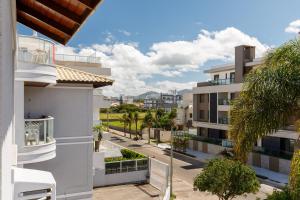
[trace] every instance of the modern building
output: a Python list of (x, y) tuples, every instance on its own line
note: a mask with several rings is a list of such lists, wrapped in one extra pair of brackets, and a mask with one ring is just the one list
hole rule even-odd
[(147, 109), (163, 109), (167, 112), (170, 112), (173, 108), (177, 108), (178, 104), (181, 103), (182, 99), (182, 95), (177, 94), (173, 94), (161, 93), (159, 97), (157, 98), (147, 98), (147, 96), (144, 100), (144, 108)]
[(17, 21), (29, 27), (62, 44), (66, 44), (77, 31), (90, 14), (94, 11), (100, 0), (83, 1), (77, 0), (46, 1), (26, 0), (18, 1), (2, 0), (0, 4), (0, 143), (1, 150), (0, 157), (0, 199), (6, 200), (31, 199), (91, 199), (93, 172), (92, 157), (93, 153), (92, 133), (93, 88), (100, 87), (112, 83), (112, 81), (104, 77), (65, 67), (55, 65), (54, 52), (54, 43), (48, 40), (33, 38), (25, 38), (20, 41), (16, 35), (16, 27)]
[[(255, 58), (255, 47), (243, 45), (235, 47), (235, 62), (233, 63), (213, 67), (210, 69), (204, 72), (210, 75), (211, 80), (209, 81), (198, 83), (197, 87), (193, 88), (193, 126), (197, 128), (197, 135), (206, 140), (210, 140), (216, 143), (228, 145), (228, 124), (230, 120), (229, 116), (230, 108), (230, 101), (237, 97), (242, 89), (244, 77), (254, 68), (259, 67), (262, 62), (262, 58)], [(287, 172), (289, 161), (282, 161), (276, 158), (289, 157), (294, 151), (294, 145), (299, 135), (295, 131), (292, 126), (290, 126), (270, 136), (265, 137), (258, 140), (255, 149), (255, 153), (253, 153), (249, 159), (250, 163), (256, 166), (267, 168), (277, 171)], [(266, 161), (263, 159), (269, 154), (271, 158)], [(208, 150), (204, 147), (199, 150)]]
[(191, 93), (186, 93), (182, 95), (182, 100), (178, 105), (177, 109), (176, 124), (177, 125), (183, 129), (184, 128), (190, 128), (192, 127), (193, 115), (193, 94)]
[(120, 102), (120, 104), (134, 104), (134, 97), (132, 96), (121, 95), (119, 100)]

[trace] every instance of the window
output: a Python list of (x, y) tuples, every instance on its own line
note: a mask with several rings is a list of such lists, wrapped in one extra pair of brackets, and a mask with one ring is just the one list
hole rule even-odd
[(200, 94), (200, 103), (204, 103), (205, 101), (205, 94)]
[(235, 98), (235, 93), (230, 93), (230, 100), (234, 100)]
[(214, 76), (214, 80), (219, 80), (219, 74), (215, 75)]
[(230, 78), (231, 82), (234, 82), (235, 76), (235, 72), (231, 72), (230, 74)]
[(205, 128), (200, 127), (199, 130), (199, 134), (198, 132), (199, 136), (201, 136), (205, 137), (206, 136), (206, 132)]
[(200, 119), (204, 119), (205, 118), (205, 114), (204, 110), (201, 110), (200, 109), (199, 114)]
[(192, 118), (192, 113), (190, 113), (190, 118)]

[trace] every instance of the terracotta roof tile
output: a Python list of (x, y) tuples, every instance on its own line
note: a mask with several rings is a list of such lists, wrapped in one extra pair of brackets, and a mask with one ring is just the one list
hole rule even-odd
[(114, 84), (113, 83), (113, 80), (110, 79), (103, 76), (98, 75), (90, 73), (75, 69), (63, 66), (60, 66), (56, 65), (57, 75), (57, 82), (60, 83), (82, 83), (93, 84), (94, 87), (101, 87)]

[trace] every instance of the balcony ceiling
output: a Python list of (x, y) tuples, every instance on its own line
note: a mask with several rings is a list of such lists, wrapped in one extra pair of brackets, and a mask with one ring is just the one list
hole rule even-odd
[(70, 39), (76, 32), (84, 22), (90, 14), (94, 11), (97, 6), (102, 0), (16, 0), (17, 6), (17, 21), (62, 44), (66, 44)]

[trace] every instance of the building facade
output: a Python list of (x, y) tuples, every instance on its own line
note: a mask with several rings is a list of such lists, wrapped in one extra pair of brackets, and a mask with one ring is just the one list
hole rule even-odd
[(177, 125), (182, 129), (185, 128), (190, 128), (192, 127), (193, 115), (193, 94), (191, 93), (186, 93), (182, 95), (182, 100), (178, 105), (177, 109), (176, 124)]
[[(235, 63), (227, 64), (221, 66), (217, 66), (205, 71), (209, 75), (211, 79), (210, 81), (198, 83), (197, 87), (193, 88), (193, 126), (197, 128), (197, 135), (201, 138), (211, 141), (220, 145), (226, 146), (231, 142), (227, 140), (228, 138), (228, 125), (230, 120), (229, 116), (230, 110), (230, 101), (237, 97), (242, 89), (244, 78), (252, 69), (258, 67), (262, 62), (262, 58), (255, 58), (255, 47), (243, 45), (235, 47)], [(265, 137), (258, 140), (253, 152), (249, 159), (250, 163), (256, 166), (272, 169), (275, 171), (281, 171), (284, 164), (280, 164), (280, 160), (272, 159), (275, 158), (290, 158), (294, 151), (294, 144), (298, 137), (292, 126), (290, 126), (270, 136)], [(273, 157), (264, 163), (262, 161), (264, 155)], [(285, 163), (289, 164), (288, 159)]]
[(147, 109), (162, 109), (166, 111), (166, 112), (170, 112), (173, 108), (177, 108), (178, 104), (181, 103), (182, 99), (182, 95), (176, 94), (171, 94), (161, 93), (159, 97), (157, 98), (145, 98), (144, 101), (144, 108)]
[[(84, 159), (92, 149), (91, 139), (80, 141), (82, 136), (90, 138), (92, 122), (92, 115), (84, 120), (74, 115), (92, 111), (92, 94), (93, 88), (102, 86), (104, 79), (91, 82), (83, 82), (86, 78), (80, 79), (72, 78), (72, 74), (78, 77), (82, 77), (82, 72), (56, 66), (53, 59), (53, 42), (44, 39), (38, 49), (33, 42), (30, 46), (18, 41), (16, 30), (17, 21), (37, 31), (62, 44), (66, 44), (96, 7), (101, 0), (94, 0), (87, 2), (74, 0), (71, 2), (62, 0), (59, 4), (52, 1), (18, 1), (2, 0), (0, 4), (0, 139), (0, 199), (6, 200), (31, 199), (91, 199), (90, 191), (92, 187), (92, 162), (88, 161), (84, 166), (86, 170), (79, 169), (81, 163), (66, 164), (61, 156), (71, 162), (79, 159), (69, 147), (74, 143), (79, 142), (83, 147), (84, 153), (77, 154)], [(81, 104), (80, 100), (87, 104), (86, 109), (79, 113), (75, 113), (75, 104)], [(81, 171), (79, 175), (86, 180), (79, 180), (67, 172), (74, 168)], [(82, 130), (76, 130), (76, 123), (80, 123), (88, 129)], [(63, 185), (67, 179), (69, 184)], [(83, 182), (89, 183), (83, 187)], [(81, 197), (75, 193), (80, 193)]]

